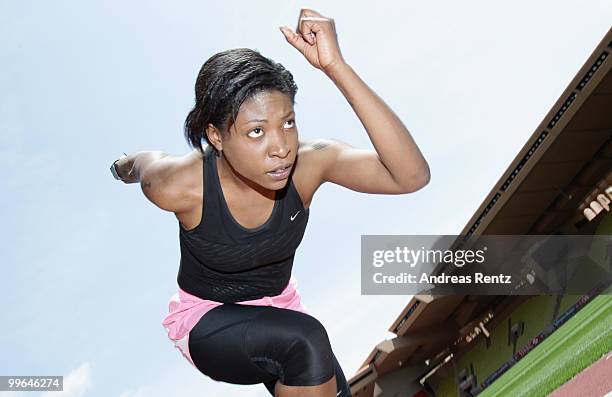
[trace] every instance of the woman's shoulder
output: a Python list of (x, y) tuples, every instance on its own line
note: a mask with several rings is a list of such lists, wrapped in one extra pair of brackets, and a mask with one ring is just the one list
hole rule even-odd
[(324, 181), (322, 172), (323, 168), (329, 161), (333, 161), (330, 151), (325, 149), (334, 144), (335, 140), (320, 138), (315, 139), (300, 140), (298, 148), (298, 159), (293, 177), (293, 181), (305, 207), (308, 208), (313, 198), (314, 194)]
[(332, 139), (326, 138), (311, 138), (309, 139), (300, 139), (299, 141), (298, 152), (307, 152), (311, 151), (320, 150), (338, 141)]
[(189, 211), (201, 201), (203, 182), (203, 156), (199, 151), (195, 150), (184, 155), (175, 156), (171, 155), (166, 156), (154, 163), (147, 172), (148, 184), (148, 188), (145, 192), (146, 197), (160, 208), (172, 212), (184, 212)]
[(298, 148), (298, 152), (299, 160), (297, 164), (299, 168), (305, 168), (309, 174), (317, 174), (317, 170), (321, 171), (327, 166), (335, 161), (338, 152), (337, 149), (345, 144), (342, 142), (334, 139), (324, 138), (314, 138), (316, 139), (300, 140)]
[(177, 178), (178, 182), (175, 187), (180, 193), (180, 198), (174, 198), (178, 201), (182, 201), (183, 205), (174, 211), (176, 217), (180, 224), (187, 230), (193, 229), (200, 224), (202, 215), (204, 196), (203, 192), (204, 188), (204, 174), (203, 170), (204, 164), (204, 154), (195, 148), (194, 150), (177, 159)]
[(204, 182), (204, 154), (195, 148), (194, 150), (177, 159), (177, 173), (181, 174), (179, 176), (180, 184), (179, 188), (184, 192), (186, 197), (191, 197), (194, 201), (201, 202), (202, 198)]
[(196, 149), (181, 156), (174, 156), (169, 160), (172, 164), (168, 166), (172, 168), (172, 173), (174, 177), (170, 182), (174, 182), (174, 188), (176, 188), (180, 191), (186, 192), (192, 190), (197, 190), (203, 186), (203, 177), (204, 157), (203, 153)]
[(335, 153), (337, 149), (347, 145), (347, 144), (339, 140), (328, 138), (312, 138), (314, 139), (299, 140), (298, 153), (301, 156), (308, 157), (310, 160), (319, 161), (323, 158), (329, 157)]
[(312, 167), (316, 162), (316, 143), (319, 141), (316, 139), (311, 139), (307, 140), (300, 140), (298, 146), (296, 167), (295, 174), (307, 174), (312, 171)]

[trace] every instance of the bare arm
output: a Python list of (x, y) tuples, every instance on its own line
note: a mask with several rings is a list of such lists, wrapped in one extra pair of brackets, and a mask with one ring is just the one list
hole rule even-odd
[(121, 158), (116, 162), (116, 167), (118, 175), (124, 183), (128, 184), (140, 182), (145, 170), (154, 162), (168, 155), (160, 151), (141, 151)]
[(160, 208), (177, 214), (191, 210), (197, 203), (197, 187), (194, 191), (194, 181), (190, 179), (188, 169), (199, 156), (195, 151), (185, 156), (177, 157), (158, 151), (143, 151), (123, 157), (116, 164), (118, 176), (126, 183), (133, 183), (140, 182), (143, 193), (153, 203)]
[[(329, 76), (343, 94), (352, 107), (365, 129), (376, 151), (355, 149), (349, 145), (340, 143), (333, 144), (331, 150), (335, 151), (337, 161), (339, 165), (330, 167), (326, 170), (325, 177), (331, 181), (342, 181), (346, 179), (345, 173), (356, 173), (362, 167), (362, 176), (373, 185), (373, 190), (387, 189), (400, 193), (409, 193), (420, 189), (428, 183), (430, 178), (429, 167), (420, 150), (408, 130), (402, 122), (381, 98), (374, 93), (353, 70), (348, 64), (341, 64), (329, 72)], [(365, 185), (362, 181), (358, 185)]]
[(380, 97), (376, 95), (344, 60), (340, 52), (333, 19), (324, 17), (315, 11), (305, 9), (300, 16), (299, 32), (296, 33), (285, 27), (281, 29), (289, 43), (301, 52), (312, 65), (326, 73), (346, 98), (364, 127), (376, 151), (356, 149), (347, 144), (336, 141), (319, 141), (317, 158), (320, 162), (322, 180), (336, 183), (358, 191), (372, 193), (408, 193), (418, 190), (427, 184), (430, 178), (429, 166), (408, 130), (402, 122)]

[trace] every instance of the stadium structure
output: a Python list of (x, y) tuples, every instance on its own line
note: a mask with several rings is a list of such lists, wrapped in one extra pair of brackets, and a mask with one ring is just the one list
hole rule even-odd
[[(577, 295), (498, 296), (452, 295), (415, 295), (388, 328), (395, 336), (376, 345), (349, 382), (354, 397), (497, 396), (604, 395), (612, 390), (612, 293), (609, 279), (604, 278), (587, 292)], [(459, 235), (463, 239), (489, 235), (612, 235), (612, 88), (612, 28), (595, 49), (484, 200)], [(586, 259), (610, 270), (612, 251), (609, 246), (594, 247)], [(596, 377), (584, 382), (580, 384), (581, 375)]]

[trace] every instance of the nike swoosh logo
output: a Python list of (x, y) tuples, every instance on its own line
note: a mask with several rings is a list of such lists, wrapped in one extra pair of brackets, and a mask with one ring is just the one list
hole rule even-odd
[(297, 216), (301, 211), (301, 210), (297, 212), (292, 216), (290, 218), (291, 221), (294, 221)]

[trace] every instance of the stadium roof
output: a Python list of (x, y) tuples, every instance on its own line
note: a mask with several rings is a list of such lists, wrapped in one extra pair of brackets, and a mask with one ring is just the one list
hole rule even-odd
[[(482, 235), (504, 235), (549, 234), (571, 224), (568, 234), (572, 234), (587, 223), (582, 211), (599, 191), (612, 183), (612, 42), (612, 28), (607, 33), (538, 126), (463, 229), (461, 234), (466, 239)], [(463, 330), (486, 315), (486, 307), (496, 306), (501, 311), (510, 310), (522, 301), (525, 297), (481, 296), (441, 296), (415, 295), (388, 329), (398, 337), (379, 343), (371, 352), (358, 371), (349, 381), (353, 395), (357, 397), (374, 396), (376, 379), (402, 367), (430, 358), (439, 359), (444, 348), (460, 338)]]

